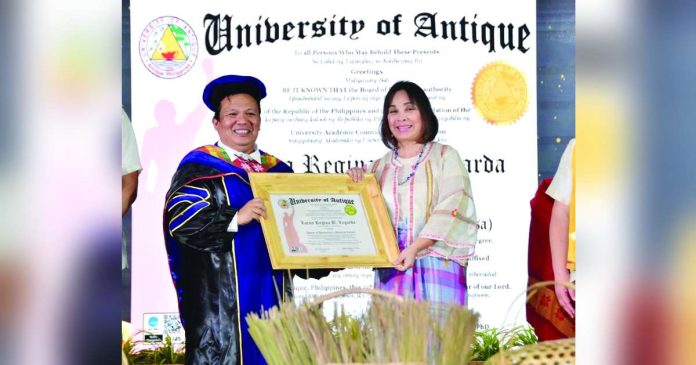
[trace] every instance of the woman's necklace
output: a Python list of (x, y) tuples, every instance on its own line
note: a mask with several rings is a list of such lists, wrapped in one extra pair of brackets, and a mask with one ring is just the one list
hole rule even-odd
[[(427, 144), (424, 144), (421, 150), (418, 155), (416, 162), (412, 166), (412, 170), (407, 177), (403, 181), (399, 182), (398, 181), (398, 185), (402, 185), (409, 181), (415, 174), (418, 167), (421, 162), (421, 159), (424, 153), (425, 148)], [(398, 149), (396, 146), (393, 151), (394, 157), (395, 160), (398, 161)]]

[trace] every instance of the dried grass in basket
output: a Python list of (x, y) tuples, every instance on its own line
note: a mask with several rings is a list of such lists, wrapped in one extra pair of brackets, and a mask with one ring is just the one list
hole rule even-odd
[[(269, 365), (386, 364), (467, 364), (476, 327), (478, 315), (463, 307), (455, 305), (440, 306), (432, 303), (403, 299), (393, 294), (378, 290), (353, 288), (342, 290), (325, 295), (312, 302), (297, 306), (292, 303), (284, 303), (258, 315), (252, 313), (246, 317), (251, 335)], [(369, 294), (373, 296), (367, 312), (359, 318), (352, 318), (334, 306), (335, 316), (331, 322), (327, 322), (320, 305), (327, 300), (349, 294)]]

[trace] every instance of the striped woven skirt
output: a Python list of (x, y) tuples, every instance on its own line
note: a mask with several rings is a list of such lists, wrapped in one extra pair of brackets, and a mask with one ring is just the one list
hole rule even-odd
[(405, 272), (390, 268), (376, 269), (375, 282), (375, 288), (394, 293), (403, 297), (443, 304), (457, 304), (467, 306), (467, 295), (466, 268), (454, 262), (436, 257), (427, 256), (415, 260), (414, 266)]

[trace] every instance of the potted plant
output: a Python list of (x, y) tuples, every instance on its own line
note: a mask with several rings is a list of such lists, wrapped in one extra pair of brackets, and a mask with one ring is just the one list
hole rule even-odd
[(538, 340), (532, 328), (528, 326), (517, 326), (512, 328), (500, 330), (496, 328), (491, 328), (476, 332), (471, 348), (471, 365), (483, 364), (490, 358), (502, 350), (505, 351), (532, 344), (537, 343)]
[(145, 365), (164, 364), (169, 365), (180, 364), (184, 364), (184, 353), (183, 346), (174, 344), (170, 336), (166, 336), (162, 343), (154, 345), (148, 342), (141, 340), (134, 340), (132, 336), (122, 342), (122, 352), (124, 356), (124, 364), (133, 365)]

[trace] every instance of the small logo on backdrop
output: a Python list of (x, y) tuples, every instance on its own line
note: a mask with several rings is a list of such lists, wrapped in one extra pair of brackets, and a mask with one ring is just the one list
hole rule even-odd
[(164, 332), (162, 324), (162, 315), (158, 314), (144, 314), (144, 319), (146, 319), (144, 322), (144, 340), (147, 342), (159, 342), (163, 341), (164, 337)]
[(182, 19), (172, 16), (164, 16), (151, 21), (145, 28), (141, 34), (139, 45), (139, 52), (143, 63), (150, 72), (158, 77), (168, 79), (177, 78), (187, 73), (195, 63), (198, 53), (198, 44), (197, 39), (191, 27)]
[(151, 316), (148, 321), (148, 325), (152, 327), (157, 327), (159, 323), (158, 318), (155, 316)]
[(289, 204), (287, 200), (283, 199), (282, 199), (278, 201), (278, 205), (282, 208), (285, 209), (289, 207)]
[(526, 111), (528, 104), (528, 93), (526, 81), (521, 71), (503, 62), (493, 62), (482, 68), (475, 78), (472, 87), (472, 100), (475, 107), (486, 121), (494, 125), (514, 124)]

